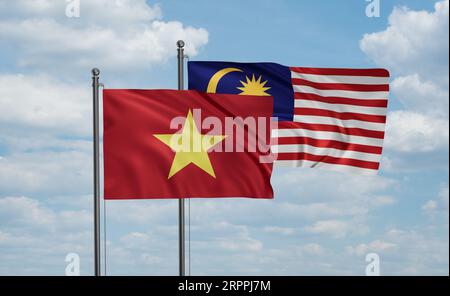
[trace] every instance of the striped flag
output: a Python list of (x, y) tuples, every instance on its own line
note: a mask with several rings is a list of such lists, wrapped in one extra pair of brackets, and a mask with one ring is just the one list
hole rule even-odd
[(277, 154), (277, 163), (303, 167), (320, 167), (338, 170), (364, 172), (376, 172), (379, 168), (385, 131), (386, 116), (389, 91), (389, 72), (382, 69), (337, 69), (290, 67), (292, 85), (294, 93), (294, 110), (293, 121), (280, 121), (272, 134), (276, 144), (272, 146), (272, 152)]
[(239, 94), (270, 95), (274, 97), (274, 109), (273, 116), (277, 118), (277, 126), (272, 132), (272, 151), (277, 157), (276, 164), (298, 167), (324, 168), (328, 169), (361, 173), (376, 173), (379, 169), (384, 136), (389, 92), (389, 72), (384, 69), (348, 69), (289, 67), (273, 63), (194, 62), (188, 62), (189, 88), (207, 92)]

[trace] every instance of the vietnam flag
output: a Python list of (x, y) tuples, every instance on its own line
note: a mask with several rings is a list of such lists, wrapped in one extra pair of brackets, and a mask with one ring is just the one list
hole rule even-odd
[(107, 89), (103, 91), (104, 145), (104, 199), (150, 199), (155, 198), (230, 197), (273, 198), (273, 192), (270, 182), (272, 163), (266, 159), (270, 156), (270, 124), (273, 107), (273, 97), (267, 97), (201, 93), (196, 91)]

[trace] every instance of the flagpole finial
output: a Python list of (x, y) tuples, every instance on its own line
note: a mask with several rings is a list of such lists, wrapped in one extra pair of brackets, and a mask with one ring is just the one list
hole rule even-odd
[(100, 74), (100, 70), (97, 68), (93, 68), (92, 71), (91, 70), (93, 76), (99, 76)]
[(182, 40), (178, 40), (177, 43), (177, 47), (179, 48), (183, 48), (185, 46), (185, 42)]

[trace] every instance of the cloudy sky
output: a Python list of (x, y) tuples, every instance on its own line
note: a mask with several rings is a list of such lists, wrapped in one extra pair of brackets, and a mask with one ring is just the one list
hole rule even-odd
[[(271, 61), (293, 66), (340, 67), (385, 67), (391, 71), (391, 96), (385, 147), (380, 175), (369, 177), (308, 169), (276, 169), (272, 178), (275, 200), (222, 199), (191, 200), (191, 274), (196, 275), (364, 275), (366, 254), (374, 252), (380, 256), (382, 275), (449, 275), (449, 44), (449, 1), (417, 0), (381, 0), (380, 18), (368, 18), (365, 13), (367, 1), (361, 0), (331, 1), (303, 0), (209, 1), (80, 0), (80, 18), (66, 17), (66, 0), (0, 0), (0, 275), (64, 275), (66, 253), (78, 253), (81, 260), (81, 275), (93, 274), (92, 225), (92, 166), (90, 69), (97, 65), (102, 71), (102, 81), (107, 87), (176, 88), (176, 40), (185, 39), (190, 60)], [(177, 201), (112, 201), (107, 203), (107, 274), (176, 275), (178, 271)]]

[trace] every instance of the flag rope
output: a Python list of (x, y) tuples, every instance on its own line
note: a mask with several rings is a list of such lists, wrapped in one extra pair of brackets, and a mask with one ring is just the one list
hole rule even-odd
[(103, 213), (104, 211), (103, 220), (104, 227), (103, 228), (104, 232), (103, 236), (104, 242), (104, 274), (106, 277), (107, 273), (107, 227), (106, 229), (107, 222), (106, 224), (107, 219), (107, 217), (106, 219), (107, 213), (106, 201), (107, 200), (103, 199)]
[[(191, 198), (189, 198), (188, 201), (188, 260), (189, 264), (188, 267), (188, 273), (190, 277), (191, 275)], [(189, 62), (190, 60), (190, 59), (188, 55), (184, 55), (184, 59), (188, 60), (186, 61)]]

